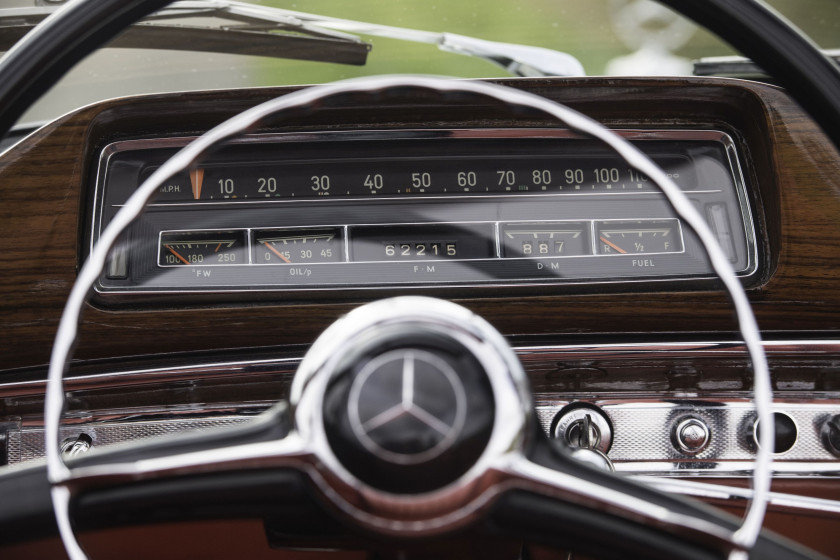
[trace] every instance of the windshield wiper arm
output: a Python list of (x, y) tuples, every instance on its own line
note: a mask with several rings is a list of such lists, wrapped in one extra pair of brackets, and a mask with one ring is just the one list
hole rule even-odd
[[(201, 0), (197, 1), (177, 2), (129, 27), (107, 46), (113, 48), (130, 48), (159, 49), (259, 56), (338, 63), (353, 65), (365, 65), (371, 46), (354, 35), (328, 29), (321, 29), (294, 17), (273, 9), (226, 1)], [(54, 11), (58, 7), (0, 8), (0, 50), (7, 50), (28, 32)], [(200, 24), (177, 23), (191, 18), (200, 20)]]
[(303, 13), (289, 10), (278, 10), (285, 14), (315, 25), (319, 28), (414, 42), (424, 43), (437, 45), (440, 50), (453, 53), (478, 57), (503, 67), (511, 73), (520, 76), (585, 76), (585, 71), (580, 62), (573, 56), (567, 53), (541, 47), (492, 41), (446, 32), (433, 32), (368, 23)]
[(149, 17), (146, 21), (191, 16), (212, 15), (240, 21), (250, 29), (267, 23), (299, 25), (311, 33), (338, 33), (347, 38), (364, 35), (437, 45), (443, 51), (482, 58), (504, 68), (512, 74), (520, 76), (584, 76), (585, 72), (580, 62), (570, 54), (540, 47), (491, 41), (447, 32), (439, 33), (349, 20), (282, 9), (259, 6), (224, 0), (184, 0), (177, 2)]

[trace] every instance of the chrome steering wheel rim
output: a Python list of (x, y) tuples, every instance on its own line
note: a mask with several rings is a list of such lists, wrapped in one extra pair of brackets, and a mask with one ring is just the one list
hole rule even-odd
[[(580, 113), (536, 95), (483, 82), (464, 82), (423, 77), (386, 76), (359, 79), (312, 87), (269, 101), (240, 114), (216, 127), (184, 148), (154, 172), (136, 191), (103, 232), (80, 272), (67, 302), (53, 348), (45, 406), (47, 467), (60, 533), (72, 560), (86, 558), (75, 537), (69, 513), (70, 489), (99, 476), (114, 476), (108, 469), (74, 471), (65, 464), (58, 448), (59, 427), (64, 404), (63, 378), (75, 343), (82, 310), (94, 284), (104, 269), (108, 252), (122, 231), (131, 224), (164, 181), (175, 174), (192, 166), (217, 145), (256, 128), (268, 117), (275, 119), (283, 112), (322, 107), (346, 95), (391, 96), (408, 88), (415, 88), (445, 96), (474, 95), (492, 99), (509, 108), (525, 108), (537, 110), (557, 120), (575, 132), (600, 141), (612, 149), (631, 167), (650, 178), (662, 190), (675, 212), (698, 235), (716, 272), (733, 300), (741, 332), (753, 363), (758, 420), (770, 426), (772, 419), (771, 404), (772, 398), (768, 368), (756, 322), (741, 284), (705, 221), (675, 183), (646, 156), (626, 141)], [(742, 556), (755, 542), (760, 532), (769, 490), (773, 443), (773, 431), (762, 431), (755, 472), (754, 496), (742, 526), (729, 536), (710, 528), (708, 535), (731, 543), (730, 557)], [(530, 481), (544, 489), (550, 487), (550, 477), (539, 469), (515, 465), (508, 473)], [(294, 447), (305, 440), (288, 442), (287, 449), (278, 450), (264, 449), (258, 453), (299, 453), (302, 449)], [(303, 382), (295, 382), (292, 397), (293, 404), (303, 400)], [(320, 352), (317, 342), (310, 352)]]

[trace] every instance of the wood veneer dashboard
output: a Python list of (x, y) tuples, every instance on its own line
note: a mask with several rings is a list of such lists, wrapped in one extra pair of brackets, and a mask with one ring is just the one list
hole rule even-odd
[[(507, 80), (502, 83), (563, 102), (613, 128), (717, 130), (727, 133), (736, 143), (747, 182), (759, 249), (757, 271), (748, 288), (762, 330), (769, 335), (836, 335), (840, 310), (835, 263), (840, 237), (840, 156), (819, 129), (780, 89), (755, 83), (705, 79), (591, 79), (563, 80)], [(109, 101), (84, 108), (48, 125), (6, 152), (0, 160), (0, 230), (7, 246), (0, 254), (0, 313), (2, 370), (45, 365), (62, 307), (73, 282), (88, 239), (94, 180), (100, 151), (110, 143), (125, 140), (197, 135), (239, 111), (289, 90), (257, 89), (150, 96)], [(151, 304), (90, 307), (86, 312), (77, 358), (90, 359), (178, 352), (200, 352), (306, 344), (338, 316), (363, 301), (401, 292), (393, 287), (366, 293), (319, 292), (292, 299), (280, 294), (249, 302), (180, 301), (174, 297)], [(631, 335), (649, 340), (663, 334), (684, 337), (713, 332), (718, 340), (735, 329), (728, 299), (711, 285), (675, 290), (635, 283), (611, 291), (546, 289), (538, 285), (513, 290), (439, 288), (420, 292), (458, 300), (489, 320), (506, 335), (556, 341), (563, 335), (593, 340)], [(296, 116), (265, 132), (287, 132), (547, 127), (550, 123), (534, 113), (511, 117), (491, 105), (441, 106), (431, 99), (402, 100), (370, 107), (361, 98), (356, 105), (327, 108), (312, 114)]]

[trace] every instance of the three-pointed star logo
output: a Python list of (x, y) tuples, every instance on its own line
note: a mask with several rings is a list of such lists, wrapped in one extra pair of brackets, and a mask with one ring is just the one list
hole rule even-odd
[(349, 417), (354, 434), (369, 451), (381, 459), (398, 464), (414, 464), (429, 460), (441, 454), (454, 443), (464, 424), (466, 413), (466, 396), (462, 382), (450, 365), (438, 356), (421, 349), (398, 349), (386, 353), (369, 362), (359, 373), (351, 387), (349, 398)]

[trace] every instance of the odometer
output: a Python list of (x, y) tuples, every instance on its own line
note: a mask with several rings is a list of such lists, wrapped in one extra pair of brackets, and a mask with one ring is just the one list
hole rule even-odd
[(495, 233), (491, 224), (431, 224), (429, 225), (391, 225), (350, 227), (350, 237), (353, 261), (386, 262), (437, 260), (465, 260), (495, 258)]

